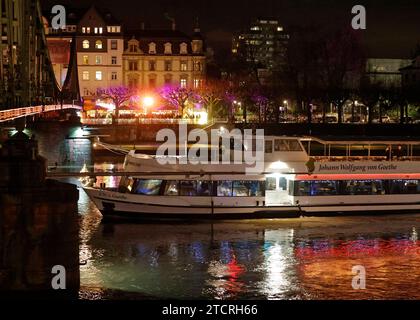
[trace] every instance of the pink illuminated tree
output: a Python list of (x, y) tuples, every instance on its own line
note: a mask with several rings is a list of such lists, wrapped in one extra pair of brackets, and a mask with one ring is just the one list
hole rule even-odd
[(161, 94), (164, 99), (171, 105), (179, 110), (179, 111), (182, 116), (184, 115), (184, 111), (186, 107), (189, 100), (193, 101), (197, 98), (196, 94), (192, 89), (178, 86), (174, 87), (165, 87), (161, 90)]
[(112, 101), (115, 105), (115, 116), (118, 120), (119, 116), (119, 110), (122, 104), (130, 100), (135, 94), (134, 90), (129, 87), (123, 86), (116, 86), (114, 87), (102, 88), (98, 88), (97, 91), (97, 97), (100, 99), (107, 99)]

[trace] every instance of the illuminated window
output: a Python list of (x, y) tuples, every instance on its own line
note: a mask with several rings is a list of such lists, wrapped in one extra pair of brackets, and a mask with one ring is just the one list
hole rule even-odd
[(86, 33), (86, 28), (84, 27), (82, 27), (82, 33)]
[(202, 80), (200, 79), (194, 79), (193, 84), (194, 82), (194, 88), (200, 88), (202, 83)]
[(86, 55), (84, 55), (83, 58), (83, 64), (89, 64), (89, 57)]
[(101, 27), (99, 27), (99, 33), (102, 34), (103, 32), (103, 28)]
[(172, 54), (172, 44), (170, 43), (165, 43), (164, 48), (164, 54)]
[(181, 61), (180, 67), (181, 71), (187, 71), (187, 61)]
[(82, 75), (82, 79), (85, 80), (89, 80), (89, 71), (83, 71)]
[(98, 49), (102, 49), (103, 48), (102, 43), (102, 41), (101, 40), (97, 40), (95, 43), (95, 48)]
[(187, 44), (185, 43), (181, 43), (180, 46), (180, 54), (186, 54), (188, 53), (187, 48)]
[(95, 57), (95, 63), (98, 64), (102, 64), (102, 56), (98, 55)]
[(87, 27), (86, 30), (87, 33), (90, 33), (90, 27)]
[(97, 34), (98, 32), (98, 28), (96, 26), (94, 29), (94, 33)]
[(96, 71), (95, 75), (95, 79), (99, 81), (102, 80), (102, 71)]
[(90, 45), (88, 40), (83, 40), (82, 45), (84, 50), (85, 49), (89, 49)]
[(180, 79), (180, 84), (181, 88), (186, 88), (187, 86), (187, 79), (184, 77)]

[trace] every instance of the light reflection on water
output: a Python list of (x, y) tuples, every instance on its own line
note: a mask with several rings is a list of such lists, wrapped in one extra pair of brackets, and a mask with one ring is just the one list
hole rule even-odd
[[(79, 208), (80, 220), (80, 260), (87, 263), (81, 266), (81, 297), (89, 299), (105, 298), (114, 299), (127, 298), (132, 299), (149, 298), (278, 299), (420, 299), (418, 288), (420, 281), (420, 243), (418, 239), (418, 231), (420, 227), (420, 214), (376, 217), (349, 217), (223, 222), (211, 225), (207, 223), (185, 224), (102, 224), (100, 214), (84, 192), (80, 190)], [(70, 159), (71, 166), (82, 168), (84, 162), (91, 165), (90, 144), (63, 141), (63, 133), (50, 139), (41, 132), (36, 132), (41, 151), (52, 163)], [(367, 275), (366, 290), (353, 290), (351, 284), (353, 275), (351, 270), (354, 265), (364, 265)], [(111, 170), (110, 163), (95, 162), (96, 169)], [(119, 182), (110, 176), (96, 182), (105, 182), (109, 187)], [(70, 179), (72, 183), (79, 183), (77, 179)], [(56, 132), (50, 128), (47, 133)]]

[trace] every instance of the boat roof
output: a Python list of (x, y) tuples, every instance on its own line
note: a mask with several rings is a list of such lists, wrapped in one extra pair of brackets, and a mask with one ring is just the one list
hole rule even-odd
[(377, 144), (384, 145), (420, 145), (420, 141), (419, 138), (411, 137), (400, 137), (397, 139), (389, 140), (389, 137), (344, 137), (330, 136), (323, 138), (314, 137), (310, 136), (306, 136), (298, 139), (302, 141), (315, 141), (319, 143), (328, 145), (329, 144), (342, 144), (348, 145), (359, 144), (357, 145), (364, 144), (373, 145)]

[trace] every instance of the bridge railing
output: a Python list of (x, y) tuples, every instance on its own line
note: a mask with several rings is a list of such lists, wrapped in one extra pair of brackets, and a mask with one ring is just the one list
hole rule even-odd
[(72, 104), (64, 104), (62, 105), (58, 104), (56, 105), (46, 105), (17, 108), (4, 110), (0, 110), (0, 122), (9, 121), (21, 117), (28, 116), (45, 112), (60, 110), (65, 109), (81, 109), (82, 107)]

